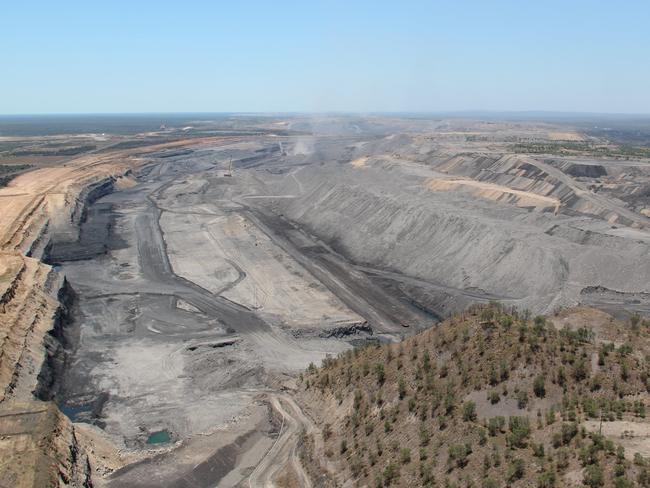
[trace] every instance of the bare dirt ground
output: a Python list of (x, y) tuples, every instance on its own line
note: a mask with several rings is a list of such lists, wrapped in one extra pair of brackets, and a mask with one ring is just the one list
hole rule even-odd
[(640, 454), (644, 457), (650, 456), (650, 422), (642, 421), (628, 421), (624, 420), (620, 421), (603, 422), (602, 425), (599, 421), (591, 420), (583, 423), (588, 431), (601, 433), (605, 436), (610, 438), (618, 444), (622, 445), (625, 449), (625, 454), (628, 459), (633, 459), (636, 453)]
[(295, 485), (305, 488), (311, 488), (312, 484), (310, 478), (306, 473), (297, 454), (298, 439), (302, 431), (315, 428), (310, 420), (306, 418), (296, 403), (286, 396), (271, 395), (270, 400), (272, 406), (282, 418), (281, 425), (278, 437), (250, 475), (247, 481), (250, 487), (272, 485), (274, 479), (278, 478), (283, 469), (289, 469)]

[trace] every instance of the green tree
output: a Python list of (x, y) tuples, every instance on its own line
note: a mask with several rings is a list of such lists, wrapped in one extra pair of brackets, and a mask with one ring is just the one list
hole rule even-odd
[(518, 408), (523, 409), (528, 405), (528, 393), (523, 390), (519, 390), (516, 395)]
[(500, 400), (500, 396), (498, 392), (499, 391), (493, 390), (489, 392), (488, 397), (489, 400), (491, 404), (495, 404), (499, 402)]
[(578, 432), (578, 425), (574, 422), (572, 423), (563, 423), (561, 427), (561, 436), (562, 444), (568, 445)]
[(408, 448), (402, 448), (400, 452), (400, 459), (402, 464), (407, 464), (411, 462), (411, 450)]
[(526, 417), (509, 417), (509, 425), (510, 435), (508, 436), (508, 440), (511, 446), (518, 448), (526, 447), (526, 443), (531, 431), (529, 419)]
[(488, 429), (489, 435), (493, 437), (497, 435), (497, 434), (501, 432), (505, 425), (505, 418), (501, 416), (496, 417), (488, 419)]
[(390, 485), (399, 478), (400, 474), (399, 466), (391, 462), (386, 467), (383, 472), (383, 479), (386, 486)]
[(472, 401), (468, 401), (463, 404), (463, 421), (470, 422), (476, 420), (477, 415), (476, 412), (476, 404)]
[(461, 468), (465, 466), (468, 461), (468, 457), (472, 451), (470, 444), (457, 444), (449, 447), (448, 450), (448, 455), (449, 463), (454, 466)]
[(375, 371), (377, 379), (377, 381), (379, 385), (383, 385), (385, 381), (385, 372), (384, 365), (381, 363), (377, 363), (375, 367)]
[(573, 370), (573, 375), (576, 381), (580, 382), (587, 378), (588, 374), (587, 364), (584, 358), (579, 358), (574, 365)]
[(406, 384), (403, 378), (400, 378), (398, 382), (398, 392), (400, 400), (404, 398), (406, 394)]
[(584, 484), (592, 488), (600, 487), (604, 485), (604, 476), (602, 468), (597, 464), (593, 464), (586, 467), (583, 480)]
[(517, 458), (512, 461), (508, 470), (507, 479), (510, 483), (520, 479), (524, 477), (525, 471), (525, 465), (523, 460)]
[(484, 479), (482, 484), (482, 488), (497, 488), (499, 487), (498, 483), (493, 479), (491, 478), (487, 478), (485, 479)]
[(537, 484), (537, 488), (554, 488), (557, 482), (556, 475), (553, 471), (545, 471), (538, 477)]
[(544, 397), (546, 393), (545, 386), (545, 381), (543, 376), (541, 375), (540, 375), (535, 378), (533, 385), (533, 389), (534, 393), (538, 398), (542, 398)]

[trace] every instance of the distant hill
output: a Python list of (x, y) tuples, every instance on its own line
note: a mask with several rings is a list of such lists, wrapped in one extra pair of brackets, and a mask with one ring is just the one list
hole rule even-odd
[(368, 347), (347, 352), (338, 358), (327, 360), (321, 368), (311, 367), (301, 378), (298, 399), (320, 427), (322, 433), (304, 437), (304, 464), (311, 466), (316, 486), (334, 486), (529, 487), (575, 486), (610, 487), (650, 486), (650, 424), (646, 418), (650, 385), (647, 355), (650, 351), (650, 323), (634, 315), (627, 324), (599, 311), (583, 308), (562, 312), (552, 317), (530, 317), (495, 304), (469, 310), (398, 344)]

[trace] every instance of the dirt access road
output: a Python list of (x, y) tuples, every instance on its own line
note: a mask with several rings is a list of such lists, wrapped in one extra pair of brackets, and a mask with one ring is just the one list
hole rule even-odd
[(281, 394), (270, 394), (269, 401), (274, 410), (282, 417), (282, 421), (280, 431), (274, 444), (251, 474), (248, 480), (248, 488), (271, 488), (275, 486), (274, 479), (285, 469), (290, 465), (298, 478), (301, 488), (312, 488), (312, 483), (301, 463), (297, 450), (298, 442), (302, 432), (314, 432), (316, 428), (312, 421), (306, 417), (298, 405), (289, 396)]

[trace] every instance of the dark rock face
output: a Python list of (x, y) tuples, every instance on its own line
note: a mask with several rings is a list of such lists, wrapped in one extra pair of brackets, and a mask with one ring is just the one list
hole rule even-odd
[(57, 395), (69, 355), (74, 343), (71, 332), (68, 328), (72, 321), (72, 307), (74, 306), (75, 294), (68, 281), (64, 280), (58, 294), (59, 306), (55, 315), (52, 328), (44, 338), (45, 358), (38, 376), (38, 385), (33, 393), (36, 398), (44, 401), (53, 400)]
[(373, 335), (373, 328), (366, 322), (344, 326), (338, 327), (321, 332), (320, 337), (329, 338), (344, 338), (349, 336), (358, 335), (362, 334)]
[(572, 176), (577, 177), (598, 178), (607, 175), (607, 171), (603, 166), (597, 165), (573, 164), (567, 168), (566, 173)]
[(54, 231), (43, 260), (50, 264), (57, 264), (67, 261), (75, 261), (86, 260), (104, 254), (109, 250), (122, 248), (123, 243), (116, 238), (112, 231), (114, 217), (112, 205), (107, 203), (95, 203), (99, 198), (113, 192), (113, 180), (109, 179), (91, 188), (87, 193), (81, 210), (77, 212), (79, 223), (79, 234), (73, 238), (66, 234), (58, 234)]

